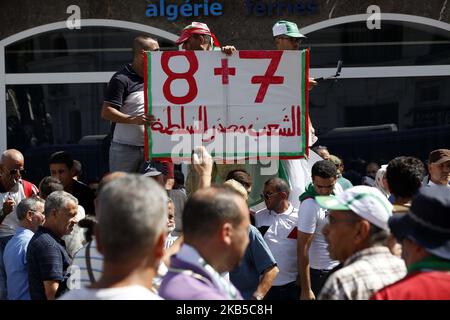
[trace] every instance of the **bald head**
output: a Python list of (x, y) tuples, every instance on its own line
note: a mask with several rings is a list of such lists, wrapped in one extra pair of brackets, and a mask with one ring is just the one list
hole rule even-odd
[(183, 213), (183, 229), (186, 240), (194, 238), (208, 237), (218, 231), (223, 223), (228, 222), (234, 225), (238, 225), (247, 215), (242, 215), (242, 208), (246, 208), (246, 204), (242, 197), (232, 191), (222, 188), (206, 188), (199, 190), (193, 194), (186, 204)]
[(17, 183), (21, 179), (21, 175), (24, 169), (24, 158), (21, 152), (14, 149), (10, 149), (3, 152), (0, 158), (0, 183), (3, 189), (7, 191), (11, 190)]
[(5, 151), (2, 154), (0, 161), (1, 164), (3, 164), (7, 162), (24, 162), (24, 158), (22, 153), (19, 151), (15, 149), (9, 149)]
[(142, 55), (141, 54), (142, 50), (147, 51), (155, 51), (159, 50), (159, 46), (157, 41), (154, 39), (148, 36), (143, 35), (135, 38), (133, 42), (133, 51), (134, 57)]
[(144, 77), (143, 72), (144, 58), (143, 51), (159, 51), (159, 45), (157, 41), (145, 35), (135, 37), (133, 44), (133, 57), (132, 68), (139, 76)]

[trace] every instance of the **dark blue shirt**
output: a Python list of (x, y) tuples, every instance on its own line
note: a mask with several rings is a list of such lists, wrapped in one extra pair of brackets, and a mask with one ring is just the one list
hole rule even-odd
[(71, 260), (65, 248), (64, 241), (53, 233), (48, 229), (44, 227), (39, 227), (38, 231), (33, 236), (28, 245), (27, 253), (28, 271), (29, 285), (30, 295), (32, 300), (46, 300), (44, 281), (55, 281), (60, 282), (60, 287), (58, 290), (57, 297), (65, 291), (65, 284), (68, 277), (67, 270), (71, 262)]
[[(136, 115), (136, 112), (141, 111), (140, 113), (144, 113), (143, 103), (144, 89), (144, 79), (134, 71), (131, 64), (126, 64), (122, 69), (114, 74), (109, 83), (106, 90), (104, 101), (115, 107), (123, 113), (130, 115)], [(116, 129), (117, 123), (113, 122), (111, 124), (111, 137), (114, 137)], [(139, 109), (140, 104), (138, 103), (141, 99), (139, 99), (140, 94), (142, 97), (142, 110)], [(118, 137), (117, 140), (124, 140), (124, 137)]]
[(125, 104), (127, 98), (130, 94), (144, 90), (144, 79), (136, 73), (133, 69), (131, 64), (126, 64), (122, 69), (114, 74), (109, 83), (105, 94), (104, 101), (109, 103), (115, 106), (119, 109), (123, 105)]
[(260, 277), (266, 269), (276, 265), (276, 262), (272, 254), (263, 237), (257, 228), (250, 224), (249, 237), (249, 244), (245, 252), (244, 257), (239, 266), (230, 272), (230, 280), (241, 293), (242, 297), (247, 300), (251, 298), (257, 287), (259, 285)]

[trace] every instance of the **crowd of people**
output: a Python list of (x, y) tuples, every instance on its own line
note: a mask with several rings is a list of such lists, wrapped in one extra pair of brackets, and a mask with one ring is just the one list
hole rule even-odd
[[(217, 185), (212, 179), (214, 160), (205, 148), (199, 145), (192, 152), (192, 172), (195, 176), (195, 190), (186, 190), (185, 175), (169, 162), (144, 162), (144, 126), (155, 119), (144, 113), (142, 50), (159, 50), (158, 42), (146, 36), (139, 36), (133, 41), (134, 60), (112, 77), (100, 115), (113, 123), (110, 153), (110, 171), (93, 189), (80, 181), (81, 164), (65, 151), (55, 152), (49, 159), (49, 175), (36, 186), (24, 179), (25, 159), (19, 150), (9, 149), (2, 152), (0, 160), (0, 299), (17, 300), (87, 299), (192, 300), (345, 300), (450, 299), (450, 150), (444, 147), (428, 153), (427, 165), (415, 157), (399, 156), (380, 166), (374, 162), (367, 163), (363, 172), (346, 171), (343, 161), (322, 145), (311, 150), (321, 157), (308, 172), (311, 183), (302, 190), (297, 203), (291, 202), (293, 189), (288, 180), (269, 176), (261, 186), (254, 186), (252, 176), (244, 169), (231, 169), (224, 164), (225, 181)], [(220, 47), (206, 24), (194, 22), (183, 30), (177, 42), (185, 50), (220, 50), (231, 55), (236, 49), (231, 46)], [(302, 36), (293, 22), (278, 21), (273, 28), (275, 47), (280, 50), (298, 50)], [(261, 189), (264, 208), (256, 211), (247, 204), (252, 188)], [(311, 88), (317, 83), (310, 78)]]

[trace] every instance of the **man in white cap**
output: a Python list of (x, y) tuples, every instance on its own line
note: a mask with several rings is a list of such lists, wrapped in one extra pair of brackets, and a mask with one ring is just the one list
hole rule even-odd
[[(274, 24), (272, 31), (276, 48), (278, 50), (300, 50), (300, 45), (303, 39), (307, 37), (300, 33), (297, 24), (293, 22), (281, 20)], [(309, 89), (312, 89), (317, 83), (313, 78), (309, 78)]]
[(277, 22), (276, 22), (272, 29), (275, 42), (276, 46), (278, 50), (299, 50), (301, 41), (307, 37), (300, 33), (297, 24), (289, 21), (282, 20)]
[(317, 196), (316, 200), (320, 206), (330, 210), (328, 216), (329, 222), (323, 229), (331, 259), (339, 260), (343, 264), (342, 268), (335, 272), (329, 277), (320, 294), (319, 299), (326, 300), (365, 300), (370, 298), (374, 292), (403, 278), (406, 273), (405, 263), (399, 258), (392, 255), (390, 251), (385, 245), (387, 239), (389, 235), (388, 220), (392, 215), (392, 206), (383, 194), (376, 188), (365, 186), (357, 186), (347, 190), (335, 197), (331, 196)]

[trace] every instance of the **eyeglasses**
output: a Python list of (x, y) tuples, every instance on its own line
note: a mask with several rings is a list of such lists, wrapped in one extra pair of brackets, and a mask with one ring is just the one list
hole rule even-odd
[(270, 198), (274, 195), (281, 193), (282, 192), (278, 192), (274, 193), (267, 193), (263, 194), (265, 193), (260, 194), (261, 198), (262, 198), (268, 201), (269, 199), (270, 201)]
[(18, 172), (21, 176), (26, 174), (26, 170), (22, 169), (13, 169), (9, 171), (10, 175), (16, 175), (17, 173)]

